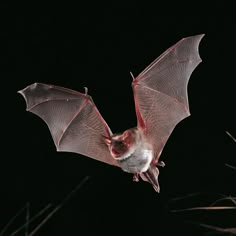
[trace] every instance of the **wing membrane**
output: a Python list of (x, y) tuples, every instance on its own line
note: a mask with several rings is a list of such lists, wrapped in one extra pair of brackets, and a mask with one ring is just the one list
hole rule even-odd
[(198, 50), (198, 47), (203, 35), (198, 35), (182, 39), (167, 50), (155, 60), (142, 72), (138, 76), (133, 82), (133, 87), (136, 113), (137, 115), (138, 125), (144, 132), (146, 137), (153, 147), (154, 156), (158, 158), (168, 138), (176, 125), (182, 120), (190, 115), (188, 100), (187, 89), (188, 82), (192, 72), (201, 61)]
[(119, 166), (117, 162), (111, 156), (107, 146), (103, 140), (103, 136), (110, 137), (112, 133), (105, 121), (102, 117), (97, 108), (89, 96), (75, 91), (56, 86), (37, 83), (35, 83), (18, 92), (22, 94), (26, 101), (27, 106), (27, 110), (39, 116), (47, 123), (56, 147), (58, 151), (75, 152), (112, 165)]

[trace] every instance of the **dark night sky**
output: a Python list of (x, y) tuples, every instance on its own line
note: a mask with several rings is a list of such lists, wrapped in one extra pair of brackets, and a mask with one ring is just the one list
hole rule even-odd
[[(236, 211), (172, 213), (171, 210), (197, 206), (208, 206), (223, 194), (227, 196), (236, 196), (235, 183), (236, 171), (224, 165), (226, 163), (236, 166), (236, 145), (224, 132), (228, 129), (235, 137), (235, 52), (233, 36), (235, 29), (235, 20), (223, 6), (216, 4), (211, 10), (214, 15), (203, 16), (203, 13), (184, 15), (160, 15), (164, 9), (138, 5), (117, 6), (111, 3), (106, 7), (101, 6), (85, 7), (72, 5), (48, 6), (39, 5), (21, 6), (1, 5), (3, 26), (0, 33), (4, 40), (1, 46), (2, 96), (2, 154), (0, 160), (0, 230), (19, 209), (30, 202), (32, 216), (49, 203), (55, 206), (77, 185), (87, 176), (91, 177), (66, 204), (63, 208), (48, 221), (36, 235), (122, 235), (150, 235), (174, 235), (203, 235), (209, 231), (186, 221), (198, 222), (225, 227), (236, 227)], [(80, 91), (86, 86), (101, 113), (113, 132), (119, 132), (136, 125), (130, 71), (136, 75), (165, 50), (182, 38), (205, 32), (199, 51), (203, 61), (192, 74), (188, 88), (191, 116), (178, 124), (165, 146), (161, 159), (166, 162), (166, 167), (160, 171), (161, 194), (155, 193), (151, 186), (143, 182), (136, 183), (132, 182), (132, 175), (125, 173), (118, 169), (73, 153), (57, 153), (46, 124), (33, 114), (25, 111), (25, 102), (17, 91), (34, 82), (53, 84)], [(21, 214), (6, 234), (7, 235), (24, 222), (26, 214)], [(170, 201), (177, 197), (182, 197), (193, 193), (202, 193), (186, 200)], [(25, 235), (21, 232), (17, 235)]]

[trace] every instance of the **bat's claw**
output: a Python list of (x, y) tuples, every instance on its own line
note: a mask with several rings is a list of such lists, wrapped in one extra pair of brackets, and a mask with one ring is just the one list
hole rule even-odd
[(132, 72), (130, 72), (131, 76), (134, 82), (135, 78), (133, 74), (132, 73)]
[(140, 174), (140, 177), (145, 181), (149, 182), (153, 186), (154, 190), (158, 193), (160, 192), (160, 187), (158, 182), (158, 178), (159, 172), (158, 168), (154, 166), (150, 166), (150, 167), (147, 171)]
[(138, 175), (137, 173), (133, 175), (133, 181), (135, 182), (139, 182), (139, 173)]
[(86, 87), (84, 87), (85, 91), (85, 95), (88, 95), (88, 88)]
[(162, 161), (161, 161), (157, 163), (157, 166), (164, 167), (165, 167), (165, 163)]
[(160, 186), (159, 185), (155, 186), (157, 185), (153, 185), (154, 190), (158, 193), (160, 193)]

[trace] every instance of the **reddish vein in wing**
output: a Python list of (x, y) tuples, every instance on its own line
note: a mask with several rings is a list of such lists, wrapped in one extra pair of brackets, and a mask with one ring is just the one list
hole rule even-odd
[[(31, 110), (40, 105), (47, 102), (56, 101), (63, 101), (66, 99), (62, 98), (64, 99), (60, 98), (61, 99), (57, 98), (59, 99), (47, 99), (41, 102), (36, 103), (38, 104), (33, 105), (30, 107), (25, 110), (32, 112), (31, 111)], [(68, 100), (76, 100), (79, 98), (71, 98)]]
[(95, 105), (94, 104), (92, 101), (92, 105), (98, 116), (102, 122), (104, 126), (105, 131), (107, 134), (109, 138), (111, 138), (109, 137), (113, 134), (112, 133), (109, 127), (106, 122), (103, 118), (102, 116)]
[(58, 140), (57, 148), (58, 147), (59, 149), (60, 144), (64, 134), (65, 134), (66, 131), (73, 121), (84, 108), (89, 100), (87, 97), (86, 99), (82, 105), (81, 106), (79, 110), (75, 114), (72, 118), (68, 124), (65, 128), (64, 131), (63, 131), (61, 136)]
[[(188, 107), (182, 102), (181, 102), (177, 99), (173, 97), (172, 97), (169, 95), (160, 91), (152, 89), (152, 88), (145, 86), (142, 85), (142, 87), (146, 87), (145, 88), (157, 93), (159, 93), (168, 97), (177, 103), (178, 103), (182, 106), (183, 106), (187, 114), (190, 115), (190, 112)], [(150, 114), (151, 110), (151, 108), (149, 112)], [(153, 104), (152, 105), (153, 107)]]
[(138, 83), (134, 81), (133, 86), (133, 92), (134, 96), (135, 108), (138, 121), (138, 125), (140, 126), (142, 130), (145, 130), (146, 126), (141, 114), (141, 112), (140, 112), (138, 103), (136, 94), (136, 90), (135, 86), (139, 84)]
[(175, 48), (182, 40), (181, 41), (174, 45), (170, 48), (168, 49), (155, 60), (143, 71), (140, 73), (136, 79), (138, 80), (141, 79), (142, 76), (150, 70), (158, 63), (164, 58), (165, 58), (167, 54), (175, 49)]

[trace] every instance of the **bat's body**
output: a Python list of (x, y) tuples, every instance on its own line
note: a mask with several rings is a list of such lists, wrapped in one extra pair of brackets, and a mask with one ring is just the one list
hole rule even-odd
[(132, 128), (125, 131), (121, 134), (115, 134), (109, 139), (104, 139), (108, 146), (112, 157), (117, 160), (120, 165), (121, 169), (126, 172), (133, 173), (134, 175), (134, 181), (138, 181), (140, 176), (145, 181), (151, 182), (155, 190), (159, 192), (158, 176), (159, 172), (155, 165), (164, 166), (164, 162), (156, 163), (153, 154), (153, 149), (146, 139), (144, 134), (142, 130), (137, 127), (136, 128)]
[(149, 144), (145, 141), (142, 134), (140, 130), (137, 130), (136, 138), (138, 139), (136, 143), (134, 145), (130, 147), (129, 151), (129, 155), (125, 155), (125, 157), (120, 160), (118, 160), (122, 169), (127, 172), (132, 173), (139, 173), (146, 172), (148, 169), (153, 158), (153, 154), (152, 149)]
[(164, 166), (164, 162), (159, 162), (160, 155), (169, 136), (177, 124), (186, 117), (190, 115), (188, 103), (187, 90), (188, 81), (192, 72), (201, 61), (198, 51), (198, 46), (203, 35), (198, 35), (192, 37), (184, 38), (168, 49), (135, 78), (132, 84), (134, 94), (135, 106), (138, 124), (136, 128), (129, 129), (120, 134), (113, 134), (99, 112), (86, 90), (85, 94), (57, 86), (36, 83), (29, 86), (19, 92), (23, 95), (26, 101), (28, 110), (38, 115), (47, 123), (58, 151), (66, 151), (79, 153), (111, 165), (117, 166), (127, 172), (134, 174), (134, 181), (138, 181), (140, 176), (145, 181), (151, 183), (156, 191), (159, 192), (158, 176), (159, 172), (157, 166)]

